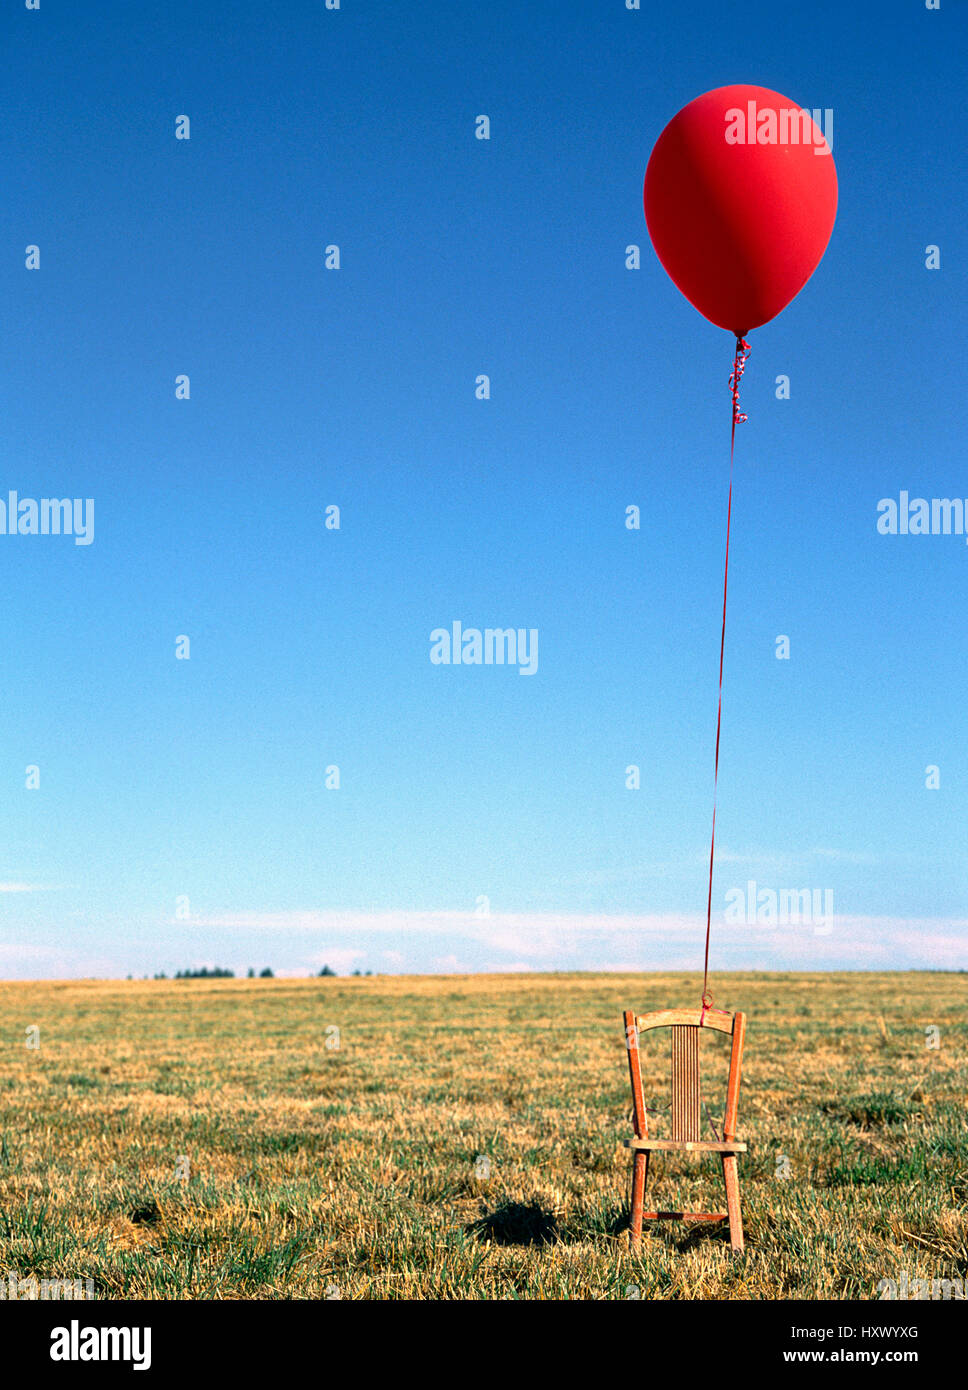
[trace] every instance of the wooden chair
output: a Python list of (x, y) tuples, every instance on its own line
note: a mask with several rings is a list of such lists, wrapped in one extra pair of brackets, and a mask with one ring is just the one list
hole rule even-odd
[[(741, 1067), (746, 1020), (743, 1012), (730, 1013), (710, 1008), (661, 1010), (636, 1017), (633, 1010), (625, 1011), (624, 1018), (633, 1100), (634, 1137), (624, 1144), (634, 1152), (631, 1215), (631, 1243), (634, 1250), (640, 1242), (643, 1220), (670, 1219), (709, 1221), (729, 1220), (732, 1251), (742, 1251), (744, 1247), (736, 1155), (747, 1150), (747, 1145), (735, 1139)], [(727, 1212), (642, 1211), (651, 1151), (717, 1152), (721, 1157)], [(671, 1138), (650, 1139), (640, 1068), (639, 1039), (642, 1032), (665, 1027), (671, 1028)], [(732, 1041), (722, 1139), (706, 1140), (700, 1138), (699, 1040), (703, 1028), (731, 1035)]]

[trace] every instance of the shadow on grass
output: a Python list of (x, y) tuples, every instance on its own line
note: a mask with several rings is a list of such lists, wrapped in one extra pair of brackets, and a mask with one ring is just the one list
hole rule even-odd
[(161, 1211), (156, 1201), (148, 1201), (133, 1208), (129, 1214), (129, 1220), (135, 1225), (155, 1225), (161, 1218)]
[(467, 1226), (468, 1233), (480, 1239), (504, 1246), (543, 1246), (552, 1244), (561, 1238), (557, 1216), (533, 1202), (528, 1204), (506, 1201)]
[(684, 1252), (696, 1246), (712, 1244), (729, 1246), (731, 1241), (728, 1221), (714, 1222), (678, 1223), (674, 1222), (666, 1223), (670, 1226), (669, 1236), (679, 1252)]
[[(682, 1253), (698, 1246), (715, 1245), (731, 1245), (728, 1221), (687, 1222), (672, 1220), (644, 1221), (641, 1250), (646, 1251), (651, 1243), (653, 1249), (673, 1250)], [(628, 1236), (630, 1229), (630, 1213), (626, 1207), (610, 1224), (608, 1234), (614, 1236)]]

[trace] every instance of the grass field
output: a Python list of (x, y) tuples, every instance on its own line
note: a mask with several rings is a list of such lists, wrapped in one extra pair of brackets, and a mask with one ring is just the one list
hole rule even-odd
[[(876, 1298), (881, 1278), (964, 1279), (968, 1272), (968, 974), (719, 975), (715, 1005), (749, 1013), (739, 1132), (751, 1145), (739, 1164), (748, 1250), (731, 1258), (725, 1228), (655, 1224), (634, 1259), (627, 1246), (629, 1089), (620, 1011), (695, 1004), (699, 981), (689, 976), (594, 975), (0, 983), (0, 1278), (92, 1279), (98, 1298), (808, 1298)], [(649, 1189), (661, 1207), (723, 1209), (721, 1180), (715, 1159), (654, 1158)], [(719, 1120), (726, 1053), (716, 1037), (708, 1074), (711, 1109)], [(665, 1050), (648, 1063), (648, 1078), (668, 1082)]]

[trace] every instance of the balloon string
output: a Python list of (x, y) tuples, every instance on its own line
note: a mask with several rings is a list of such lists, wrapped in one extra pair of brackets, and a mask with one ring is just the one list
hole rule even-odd
[(737, 424), (746, 422), (747, 416), (739, 409), (739, 386), (751, 348), (747, 341), (737, 334), (733, 368), (729, 381), (732, 403), (729, 494), (728, 498), (719, 674), (717, 721), (716, 732), (713, 807), (707, 906), (707, 922), (705, 942), (704, 975), (699, 1026), (703, 1025), (705, 1016), (714, 1000), (708, 990), (708, 975), (716, 815), (721, 724), (722, 694), (728, 574), (735, 429)]

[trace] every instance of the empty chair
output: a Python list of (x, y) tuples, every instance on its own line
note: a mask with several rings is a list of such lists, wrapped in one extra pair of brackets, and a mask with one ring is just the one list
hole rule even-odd
[[(736, 1155), (747, 1150), (747, 1145), (735, 1138), (746, 1015), (707, 1008), (662, 1010), (638, 1016), (631, 1010), (625, 1011), (624, 1019), (633, 1101), (634, 1136), (624, 1144), (633, 1151), (633, 1181), (630, 1228), (632, 1248), (639, 1246), (643, 1220), (668, 1219), (712, 1221), (728, 1219), (732, 1250), (741, 1252), (744, 1247)], [(654, 1151), (712, 1152), (720, 1154), (728, 1212), (643, 1211), (650, 1153)], [(671, 1071), (670, 1138), (650, 1138), (641, 1073), (639, 1043), (642, 1033), (665, 1027), (671, 1032)], [(707, 1140), (700, 1138), (700, 1087), (699, 1042), (704, 1029), (729, 1034), (732, 1040), (722, 1138)]]

